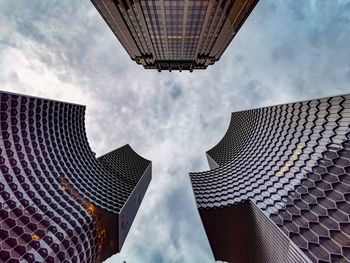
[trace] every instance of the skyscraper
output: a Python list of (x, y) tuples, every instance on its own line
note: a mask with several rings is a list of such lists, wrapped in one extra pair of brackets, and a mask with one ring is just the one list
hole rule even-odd
[(186, 70), (203, 69), (219, 60), (226, 48), (234, 37), (259, 0), (131, 0), (91, 0), (106, 22), (129, 54), (131, 59), (142, 65), (147, 69), (168, 70)]
[(96, 159), (89, 146), (84, 129), (84, 118), (85, 106), (32, 97), (0, 92), (0, 171), (0, 262), (100, 262), (120, 250), (151, 179), (151, 162), (139, 156), (127, 145)]
[(190, 176), (199, 211), (211, 248), (216, 259), (234, 262), (350, 262), (350, 94), (262, 108), (232, 113), (230, 125), (224, 137), (217, 145), (206, 153), (211, 170), (205, 172), (191, 173)]

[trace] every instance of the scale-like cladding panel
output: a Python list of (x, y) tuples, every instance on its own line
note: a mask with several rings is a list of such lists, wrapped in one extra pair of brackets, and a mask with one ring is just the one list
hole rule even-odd
[(152, 162), (143, 158), (134, 151), (129, 145), (125, 145), (98, 158), (98, 160), (103, 167), (113, 175), (117, 177), (120, 180), (124, 181), (129, 187), (119, 194), (126, 195), (128, 199), (119, 213), (118, 222), (118, 245), (120, 250), (125, 240), (145, 194), (149, 184), (150, 184), (152, 171)]
[[(208, 158), (215, 169), (190, 175), (199, 211), (218, 209), (235, 206), (241, 202), (251, 201), (283, 231), (313, 262), (350, 262), (350, 223), (349, 219), (350, 207), (350, 160), (349, 148), (350, 130), (350, 95), (344, 95), (251, 110), (233, 113), (230, 126), (224, 138), (212, 149), (207, 152)], [(218, 167), (212, 164), (214, 160)]]
[(206, 69), (208, 65), (214, 64), (221, 56), (254, 8), (259, 0), (156, 0), (152, 1), (144, 0), (123, 1), (109, 0), (91, 0), (94, 5), (134, 61), (148, 69), (167, 70), (183, 70)]
[(111, 174), (103, 168), (95, 157), (88, 144), (84, 127), (84, 106), (32, 97), (0, 92), (0, 168), (1, 172), (0, 183), (0, 261), (19, 262), (25, 261), (32, 262), (65, 262), (69, 261), (98, 262), (118, 251), (119, 244), (118, 237), (118, 215), (129, 197), (120, 194), (128, 187), (128, 183)]
[[(350, 140), (347, 140), (338, 145), (333, 145), (327, 149), (323, 154), (323, 158), (319, 159), (313, 169), (305, 175), (300, 184), (292, 194), (285, 199), (286, 206), (275, 213), (271, 214), (272, 219), (308, 256), (314, 262), (350, 262), (350, 222), (349, 218), (350, 210)], [(349, 125), (350, 118), (346, 119)]]
[[(240, 156), (242, 151), (249, 145), (255, 132), (258, 127), (261, 116), (261, 112), (251, 111), (244, 111), (242, 112), (238, 112), (232, 113), (231, 118), (230, 125), (227, 132), (219, 143), (211, 149), (207, 151), (207, 155), (219, 166), (222, 166), (228, 162)], [(232, 136), (233, 133), (236, 136)]]
[[(133, 189), (141, 178), (147, 168), (152, 162), (146, 159), (145, 159), (137, 154), (129, 145), (124, 145), (126, 146), (121, 147), (98, 158), (97, 158), (101, 165), (105, 168), (112, 174), (127, 182), (129, 187)], [(129, 191), (128, 195), (131, 193)]]

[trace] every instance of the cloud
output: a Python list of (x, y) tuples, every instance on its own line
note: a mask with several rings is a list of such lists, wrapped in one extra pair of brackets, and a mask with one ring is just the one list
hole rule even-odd
[(146, 70), (132, 61), (91, 3), (85, 0), (69, 1), (0, 1), (0, 79), (1, 89), (78, 103), (87, 105), (86, 120), (87, 133), (92, 149), (99, 155), (129, 142), (139, 154), (153, 161), (153, 179), (121, 252), (106, 262), (190, 262), (213, 262), (213, 257), (197, 212), (188, 176), (189, 171), (199, 171), (208, 169), (204, 153), (220, 140), (228, 127), (231, 112), (250, 108), (349, 92), (350, 66), (350, 21), (350, 1), (291, 1), (264, 0), (260, 2), (230, 45), (219, 62), (204, 71), (186, 72), (159, 72)]

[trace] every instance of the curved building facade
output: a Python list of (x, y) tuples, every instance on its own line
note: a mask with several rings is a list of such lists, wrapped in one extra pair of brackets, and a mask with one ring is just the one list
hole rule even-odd
[[(89, 147), (84, 126), (85, 106), (3, 92), (0, 92), (0, 120), (1, 124), (0, 143), (0, 262), (100, 262), (112, 255), (119, 252), (151, 178), (151, 162), (140, 157), (127, 145), (97, 159)], [(131, 175), (133, 180), (128, 179)], [(108, 160), (104, 156), (109, 156)]]
[(350, 94), (262, 108), (232, 113), (231, 122), (227, 132), (221, 141), (206, 153), (211, 171), (190, 174), (191, 180), (199, 211), (211, 246), (216, 259), (239, 262), (350, 262)]

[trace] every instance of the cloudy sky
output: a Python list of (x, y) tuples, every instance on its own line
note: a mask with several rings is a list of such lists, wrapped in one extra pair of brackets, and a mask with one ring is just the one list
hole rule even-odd
[(220, 61), (203, 72), (160, 72), (145, 70), (131, 60), (89, 0), (0, 0), (0, 89), (4, 90), (83, 104), (87, 105), (86, 128), (91, 147), (99, 155), (128, 143), (141, 155), (153, 161), (153, 179), (121, 252), (105, 262), (147, 263), (170, 262), (214, 262), (196, 207), (189, 180), (188, 172), (208, 169), (204, 153), (219, 141), (228, 127), (231, 112), (256, 107), (308, 99), (350, 92), (350, 0), (261, 0), (226, 51)]

